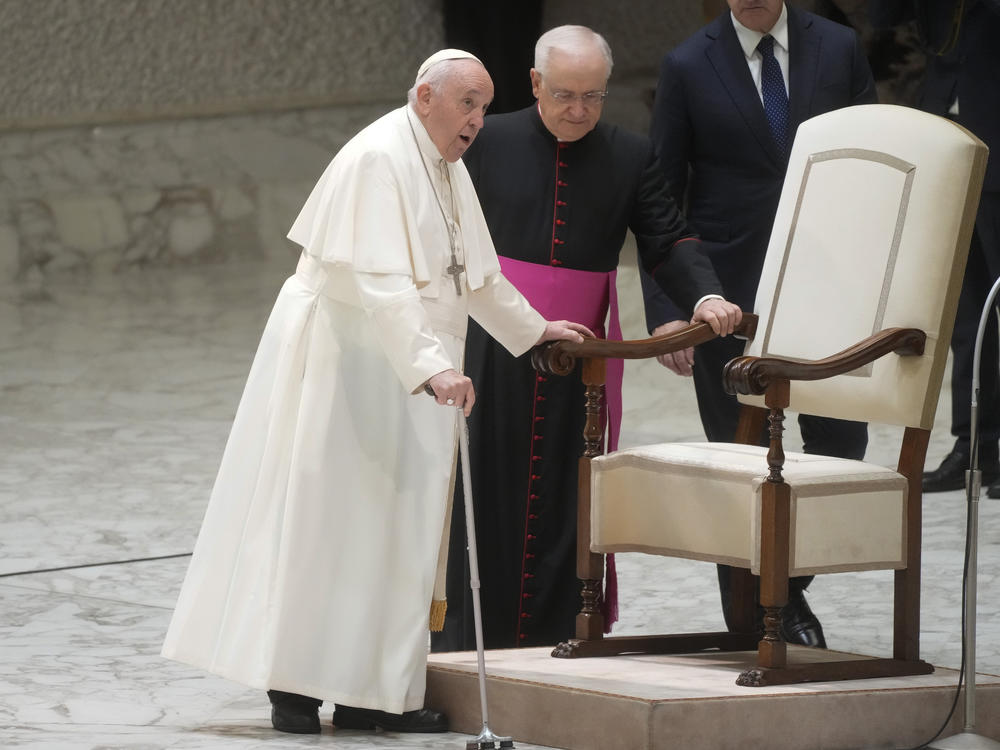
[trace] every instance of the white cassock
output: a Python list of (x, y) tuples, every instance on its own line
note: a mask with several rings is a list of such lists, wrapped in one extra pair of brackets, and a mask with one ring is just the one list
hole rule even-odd
[[(456, 453), (456, 409), (439, 405), (421, 389), (428, 377), (450, 368), (460, 370), (468, 314), (517, 356), (531, 347), (543, 333), (545, 322), (502, 275), (481, 209), (464, 164), (444, 162), (410, 107), (402, 107), (372, 123), (346, 144), (327, 168), (288, 235), (305, 248), (296, 273), (285, 282), (267, 324), (244, 391), (162, 654), (250, 686), (291, 692), (348, 705), (398, 713), (423, 707), (430, 607)], [(466, 267), (459, 296), (446, 269), (450, 262), (449, 225), (457, 223), (459, 259)]]

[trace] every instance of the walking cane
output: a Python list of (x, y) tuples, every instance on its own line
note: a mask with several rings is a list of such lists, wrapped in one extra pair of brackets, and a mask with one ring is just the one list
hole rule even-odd
[(466, 750), (493, 750), (497, 748), (515, 748), (511, 737), (499, 737), (492, 732), (488, 725), (488, 713), (486, 695), (485, 663), (480, 595), (480, 586), (469, 460), (468, 431), (467, 421), (463, 410), (460, 406), (457, 410), (461, 466), (463, 478), (463, 490), (470, 572), (470, 586), (473, 597), (474, 618), (477, 653), (479, 687), (482, 717), (482, 730), (477, 738), (466, 743)]

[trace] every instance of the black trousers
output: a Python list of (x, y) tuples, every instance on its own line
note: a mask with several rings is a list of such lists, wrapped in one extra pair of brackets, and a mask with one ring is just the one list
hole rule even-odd
[[(951, 386), (952, 416), (951, 432), (956, 438), (956, 450), (968, 454), (970, 442), (972, 382), (975, 342), (979, 321), (990, 289), (1000, 275), (1000, 192), (982, 192), (951, 340), (953, 359)], [(978, 424), (981, 457), (995, 460), (1000, 436), (1000, 359), (997, 318), (1000, 308), (996, 302), (984, 334), (981, 362), (978, 401)]]
[[(735, 435), (739, 417), (740, 405), (735, 396), (725, 393), (722, 387), (722, 373), (724, 365), (733, 358), (742, 355), (746, 342), (730, 337), (711, 340), (695, 348), (694, 380), (700, 416), (707, 439), (714, 442), (731, 441)], [(800, 414), (798, 420), (804, 452), (808, 453), (860, 460), (864, 457), (868, 439), (866, 423)], [(799, 576), (788, 579), (790, 594), (804, 591), (813, 580), (813, 576)], [(718, 565), (718, 572), (724, 612), (728, 612), (727, 586), (720, 584), (730, 576), (730, 566)], [(766, 432), (761, 437), (761, 446), (767, 443)]]
[[(722, 388), (722, 373), (724, 365), (733, 358), (742, 355), (746, 342), (730, 337), (711, 340), (695, 348), (694, 381), (700, 417), (708, 440), (724, 442), (733, 440), (739, 418), (740, 405), (735, 396), (725, 393)], [(865, 454), (868, 439), (866, 423), (800, 414), (798, 420), (805, 453), (861, 460)], [(766, 445), (766, 433), (761, 438), (761, 445)]]

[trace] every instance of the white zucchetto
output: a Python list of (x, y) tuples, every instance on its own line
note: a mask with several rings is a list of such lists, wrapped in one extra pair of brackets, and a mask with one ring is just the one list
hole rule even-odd
[(419, 81), (427, 72), (432, 67), (438, 63), (448, 60), (461, 59), (470, 59), (482, 64), (481, 60), (471, 53), (458, 49), (448, 48), (436, 52), (425, 60), (420, 66), (415, 79), (415, 83)]

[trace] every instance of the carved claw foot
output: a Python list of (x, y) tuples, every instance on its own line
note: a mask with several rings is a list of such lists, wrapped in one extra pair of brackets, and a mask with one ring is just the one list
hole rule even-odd
[(555, 647), (551, 653), (551, 656), (557, 658), (574, 658), (577, 654), (578, 646), (581, 641), (574, 639), (569, 641), (560, 643)]
[(764, 685), (764, 671), (759, 668), (752, 668), (741, 673), (736, 680), (736, 685), (744, 687), (759, 687)]

